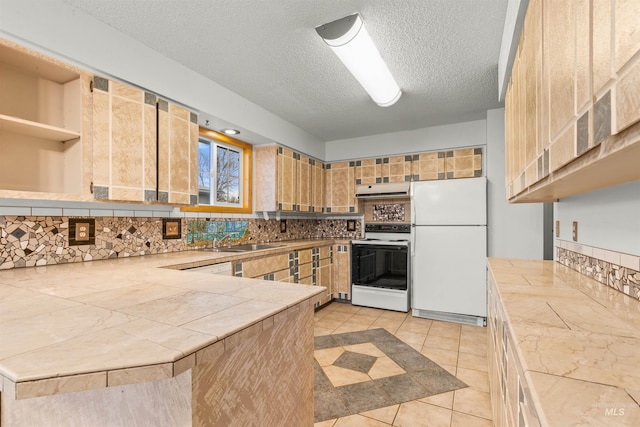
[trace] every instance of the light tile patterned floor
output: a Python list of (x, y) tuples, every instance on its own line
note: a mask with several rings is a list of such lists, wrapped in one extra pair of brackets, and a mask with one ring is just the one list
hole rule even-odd
[(432, 396), (337, 419), (316, 423), (314, 427), (373, 427), (396, 426), (419, 427), (423, 426), (466, 427), (489, 427), (493, 426), (487, 370), (487, 328), (416, 318), (410, 314), (355, 306), (339, 303), (332, 303), (315, 314), (315, 336), (379, 328), (385, 329), (447, 370), (469, 386), (459, 390)]

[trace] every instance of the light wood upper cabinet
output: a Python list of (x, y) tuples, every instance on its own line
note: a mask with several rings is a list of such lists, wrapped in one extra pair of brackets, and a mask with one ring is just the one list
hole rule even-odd
[[(357, 185), (369, 185), (383, 182), (382, 181), (382, 158), (370, 158), (349, 162), (348, 166), (355, 168), (353, 172)], [(339, 163), (336, 167), (340, 167)]]
[(312, 172), (313, 176), (312, 183), (312, 211), (316, 213), (323, 213), (325, 210), (325, 164), (319, 160), (311, 159), (312, 165)]
[(511, 79), (505, 100), (506, 114), (506, 195), (511, 202), (546, 202), (640, 178), (640, 102), (640, 0), (574, 0), (570, 1), (530, 0), (512, 69)]
[(325, 204), (327, 213), (352, 213), (357, 212), (357, 201), (355, 198), (355, 175), (356, 169), (354, 161), (345, 161), (343, 162), (334, 162), (326, 165), (325, 184)]
[(282, 147), (278, 147), (277, 160), (277, 210), (284, 211), (295, 211), (297, 202), (297, 173), (298, 175), (297, 158), (298, 154), (289, 149)]
[(320, 161), (278, 145), (254, 146), (255, 165), (256, 211), (313, 212), (323, 212), (323, 195), (324, 165)]
[(174, 204), (197, 204), (198, 144), (199, 129), (196, 115), (185, 108), (160, 99), (157, 104), (158, 114), (159, 190), (158, 195), (159, 201)]
[(312, 195), (313, 187), (313, 176), (312, 171), (311, 158), (300, 153), (297, 157), (296, 166), (297, 164), (296, 195), (297, 205), (296, 210), (303, 212), (313, 212), (313, 193)]
[(94, 194), (96, 199), (135, 201), (156, 201), (156, 97), (137, 88), (95, 76), (94, 81), (93, 136), (94, 146)]
[(416, 177), (411, 177), (412, 173), (412, 156), (392, 156), (387, 158), (383, 159), (382, 170), (382, 182), (396, 183), (405, 182), (408, 180)]
[(91, 176), (91, 109), (92, 99), (90, 90), (91, 74), (0, 38), (0, 197), (49, 198), (75, 200), (91, 200), (90, 186)]
[(197, 204), (197, 151), (198, 131), (197, 120), (194, 114), (183, 108), (158, 98), (153, 94), (131, 86), (99, 77), (94, 77), (93, 129), (93, 177), (95, 198), (99, 199), (144, 202), (159, 202), (175, 204)]

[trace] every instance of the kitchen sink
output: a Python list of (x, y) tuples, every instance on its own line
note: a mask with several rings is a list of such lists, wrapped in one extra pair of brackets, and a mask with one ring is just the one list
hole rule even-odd
[(276, 248), (281, 247), (281, 245), (259, 244), (246, 244), (242, 245), (227, 247), (225, 246), (217, 248), (208, 248), (202, 249), (203, 251), (220, 252), (246, 252), (267, 249)]

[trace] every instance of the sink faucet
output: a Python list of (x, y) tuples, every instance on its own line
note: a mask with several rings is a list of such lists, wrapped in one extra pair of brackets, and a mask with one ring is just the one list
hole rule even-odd
[(227, 248), (231, 248), (231, 241), (230, 237), (233, 235), (237, 234), (237, 232), (232, 232), (226, 234), (218, 240), (214, 237), (212, 243), (212, 247), (213, 249), (217, 249), (222, 242), (226, 239), (228, 238), (229, 239), (227, 243)]

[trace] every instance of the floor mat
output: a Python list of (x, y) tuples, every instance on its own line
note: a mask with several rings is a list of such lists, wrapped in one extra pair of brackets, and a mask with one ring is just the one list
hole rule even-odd
[(314, 400), (315, 422), (336, 418), (393, 405), (467, 387), (467, 385), (438, 365), (384, 329), (373, 329), (361, 331), (315, 337), (314, 366)]

